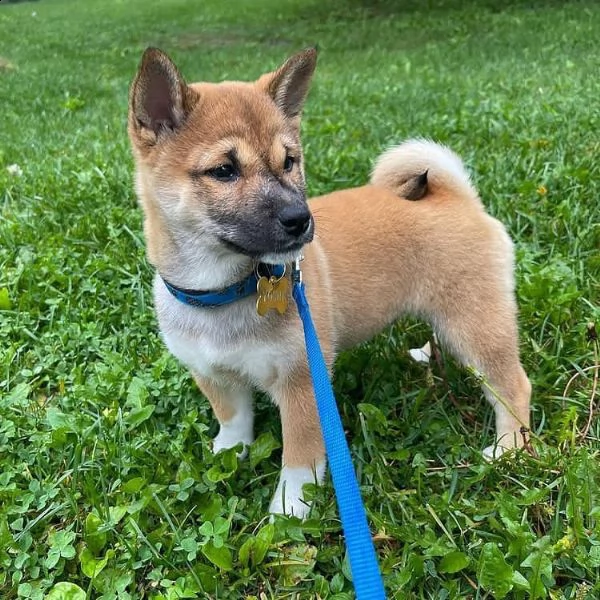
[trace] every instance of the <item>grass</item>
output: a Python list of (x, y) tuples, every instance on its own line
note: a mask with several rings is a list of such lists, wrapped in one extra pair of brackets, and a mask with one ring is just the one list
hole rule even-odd
[(140, 216), (131, 186), (131, 162), (125, 128), (128, 87), (144, 47), (154, 44), (168, 51), (190, 79), (254, 78), (306, 44), (320, 45), (320, 64), (305, 113), (304, 132), (309, 190), (314, 194), (365, 182), (373, 158), (389, 143), (410, 136), (429, 136), (453, 146), (469, 164), (489, 210), (505, 222), (517, 244), (517, 273), (523, 360), (534, 385), (534, 456), (527, 453), (490, 465), (479, 454), (492, 438), (492, 417), (471, 374), (449, 362), (445, 375), (410, 362), (406, 348), (424, 343), (429, 328), (409, 320), (339, 359), (335, 384), (390, 598), (512, 598), (591, 599), (600, 597), (600, 426), (593, 391), (599, 348), (588, 326), (600, 318), (600, 141), (600, 60), (597, 50), (600, 10), (596, 2), (412, 0), (385, 2), (350, 0), (257, 0), (251, 3), (171, 0), (45, 0), (0, 6), (0, 95), (2, 140), (0, 150), (0, 596), (5, 599), (329, 598), (339, 600), (353, 597), (331, 486), (317, 490), (313, 519), (265, 521), (280, 462), (279, 424), (275, 410), (259, 398), (258, 439), (247, 462), (238, 463), (232, 452), (211, 456), (208, 445), (216, 427), (205, 401), (159, 340), (151, 304), (151, 271), (145, 261)]

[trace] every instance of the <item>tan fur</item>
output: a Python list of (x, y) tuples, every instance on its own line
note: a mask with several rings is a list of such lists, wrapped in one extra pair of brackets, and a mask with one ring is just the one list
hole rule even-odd
[(231, 404), (227, 391), (223, 389), (223, 386), (217, 385), (214, 380), (194, 375), (194, 378), (199, 389), (209, 401), (216, 417), (219, 422), (226, 422), (231, 420), (234, 416), (236, 412), (236, 406)]
[(283, 456), (283, 464), (290, 466), (300, 466), (307, 465), (312, 466), (323, 460), (324, 450), (317, 411), (314, 401), (306, 401), (312, 397), (312, 385), (308, 369), (305, 365), (298, 365), (287, 378), (279, 378), (269, 392), (277, 397), (281, 415), (282, 431), (284, 441)]
[[(390, 150), (378, 158), (371, 184), (312, 199), (309, 205), (315, 221), (315, 239), (304, 247), (303, 275), (313, 316), (329, 368), (338, 352), (370, 338), (405, 313), (419, 315), (431, 323), (443, 344), (463, 363), (474, 366), (484, 377), (484, 392), (496, 410), (497, 444), (509, 448), (523, 443), (520, 427), (528, 427), (530, 384), (520, 364), (514, 292), (512, 244), (502, 225), (487, 214), (458, 157), (443, 147), (417, 139)], [(278, 198), (268, 202), (269, 194), (289, 189), (303, 194), (304, 180), (298, 120), (315, 62), (314, 50), (295, 55), (276, 72), (264, 75), (255, 83), (186, 84), (168, 58), (158, 51), (147, 51), (131, 91), (129, 131), (135, 157), (137, 190), (145, 215), (145, 229), (149, 259), (162, 277), (183, 288), (220, 289), (251, 273), (255, 260), (223, 246), (217, 237), (244, 230), (244, 219), (262, 219), (266, 227)], [(219, 448), (237, 434), (236, 411), (248, 410), (246, 391), (255, 387), (269, 393), (281, 411), (284, 467), (315, 468), (324, 463), (324, 451), (305, 357), (301, 326), (292, 300), (286, 313), (257, 317), (252, 297), (218, 309), (200, 309), (180, 304), (170, 296), (159, 277), (154, 284), (157, 313), (167, 346), (194, 371), (200, 389), (210, 400), (221, 427)], [(241, 173), (236, 181), (222, 183), (206, 172), (231, 160), (232, 148)], [(412, 202), (401, 198), (412, 178), (428, 171), (426, 197)], [(290, 172), (283, 170), (284, 159), (291, 153), (296, 161)], [(271, 254), (289, 263), (291, 256), (275, 248)]]

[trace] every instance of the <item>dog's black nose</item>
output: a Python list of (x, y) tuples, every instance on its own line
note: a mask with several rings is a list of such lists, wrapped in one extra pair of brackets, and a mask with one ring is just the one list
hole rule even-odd
[(286, 206), (278, 213), (278, 218), (286, 233), (295, 237), (299, 237), (307, 232), (311, 223), (311, 214), (307, 207), (301, 206)]

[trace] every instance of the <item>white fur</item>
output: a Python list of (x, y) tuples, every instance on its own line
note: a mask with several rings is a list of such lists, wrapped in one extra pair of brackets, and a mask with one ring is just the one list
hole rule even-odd
[[(161, 212), (166, 224), (168, 224), (170, 252), (164, 252), (161, 261), (161, 275), (174, 285), (188, 289), (219, 289), (241, 278), (252, 269), (252, 260), (248, 257), (236, 254), (225, 248), (219, 238), (221, 230), (212, 223), (199, 203), (195, 208), (201, 213), (192, 219), (186, 209), (186, 203), (182, 200), (193, 193), (185, 186), (174, 189), (171, 179), (159, 180), (155, 179), (152, 169), (138, 164), (135, 181), (136, 189), (139, 198), (148, 198), (148, 204)], [(184, 185), (191, 186), (190, 180)]]
[(303, 351), (302, 328), (298, 327), (296, 334), (283, 339), (275, 335), (272, 342), (258, 337), (258, 331), (268, 325), (268, 318), (257, 316), (254, 298), (237, 301), (234, 306), (202, 310), (181, 303), (170, 294), (161, 279), (157, 276), (154, 287), (156, 308), (164, 340), (169, 350), (194, 373), (203, 377), (209, 377), (217, 382), (234, 372), (239, 373), (249, 385), (265, 391), (280, 373), (287, 373), (295, 362), (295, 358)]
[(410, 177), (428, 171), (428, 183), (433, 189), (442, 188), (479, 201), (476, 191), (473, 187), (470, 178), (460, 157), (447, 147), (427, 139), (411, 139), (389, 149), (379, 156), (372, 172), (371, 179), (372, 184), (387, 187), (393, 187), (404, 182)]
[(297, 250), (293, 250), (295, 251), (280, 253), (269, 253), (264, 255), (260, 257), (260, 262), (268, 264), (288, 264), (292, 263), (298, 258), (299, 254)]
[[(171, 353), (190, 369), (194, 374), (213, 380), (217, 386), (221, 384), (228, 397), (228, 402), (235, 414), (228, 422), (221, 423), (219, 432), (213, 442), (213, 451), (234, 447), (240, 442), (245, 446), (239, 457), (244, 458), (254, 438), (252, 400), (252, 389), (256, 388), (267, 391), (277, 378), (285, 377), (294, 364), (297, 356), (304, 351), (302, 331), (299, 322), (296, 335), (292, 333), (283, 339), (275, 334), (270, 340), (258, 335), (259, 329), (269, 327), (270, 319), (256, 315), (255, 298), (237, 301), (234, 306), (201, 310), (181, 303), (170, 294), (161, 278), (156, 276), (154, 286), (154, 294), (156, 309), (164, 341)], [(231, 377), (236, 378), (236, 385), (232, 386)]]
[(233, 390), (231, 399), (236, 411), (235, 415), (228, 421), (220, 423), (220, 427), (219, 432), (213, 441), (213, 452), (216, 453), (223, 449), (228, 449), (236, 446), (241, 442), (243, 445), (243, 450), (237, 455), (241, 459), (245, 458), (248, 451), (247, 447), (254, 441), (254, 433), (253, 428), (254, 418), (252, 402), (252, 395), (250, 390)]
[(314, 470), (307, 467), (293, 467), (283, 466), (278, 485), (270, 505), (269, 512), (273, 514), (279, 514), (298, 517), (301, 519), (305, 519), (310, 511), (310, 503), (303, 501), (303, 485), (311, 483), (319, 485), (323, 482), (326, 468), (325, 462), (320, 462)]
[(483, 456), (487, 461), (491, 462), (499, 458), (506, 452), (511, 449), (500, 445), (492, 445), (485, 448), (482, 452)]

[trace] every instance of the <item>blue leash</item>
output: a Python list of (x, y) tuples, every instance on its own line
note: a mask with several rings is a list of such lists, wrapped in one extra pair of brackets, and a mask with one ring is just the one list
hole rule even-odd
[(374, 547), (352, 462), (325, 362), (311, 316), (302, 281), (299, 260), (294, 262), (293, 279), (293, 293), (303, 325), (308, 361), (330, 470), (345, 538), (352, 576), (357, 600), (385, 600), (385, 593), (378, 565)]

